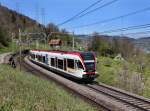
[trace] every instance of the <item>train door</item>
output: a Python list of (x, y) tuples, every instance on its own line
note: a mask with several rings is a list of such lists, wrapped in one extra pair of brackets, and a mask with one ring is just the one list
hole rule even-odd
[(51, 58), (50, 62), (51, 60), (51, 66), (54, 67), (55, 67), (55, 58)]
[(48, 54), (46, 54), (45, 58), (45, 62), (48, 66), (49, 65)]
[(48, 65), (51, 66), (51, 58), (48, 54)]
[(67, 59), (64, 59), (64, 69), (66, 72), (67, 68)]
[(58, 59), (57, 61), (58, 67), (59, 69), (64, 70), (64, 59)]
[(58, 67), (57, 58), (56, 56), (55, 58), (55, 67), (57, 68)]
[(35, 52), (35, 61), (38, 61), (38, 56)]

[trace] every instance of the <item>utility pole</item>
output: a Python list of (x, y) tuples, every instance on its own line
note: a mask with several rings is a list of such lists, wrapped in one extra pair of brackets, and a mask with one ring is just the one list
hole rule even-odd
[(38, 26), (39, 22), (38, 24), (39, 19), (39, 5), (38, 0), (35, 6), (35, 19)]
[(42, 23), (45, 27), (45, 14), (46, 16), (45, 12), (45, 8), (41, 8), (41, 15)]
[(19, 58), (20, 70), (21, 72), (21, 68), (22, 56), (22, 44), (21, 35), (21, 31), (19, 27), (19, 47), (20, 45), (19, 50)]
[(72, 44), (72, 49), (74, 52), (74, 31), (73, 33)]
[(11, 36), (12, 40), (12, 54), (14, 51), (14, 46), (13, 41), (14, 43), (13, 39), (14, 41), (14, 34), (13, 32)]
[(21, 12), (20, 9), (20, 3), (18, 2), (16, 2), (16, 10), (19, 14)]
[(39, 40), (34, 41), (36, 42), (36, 49), (39, 49)]

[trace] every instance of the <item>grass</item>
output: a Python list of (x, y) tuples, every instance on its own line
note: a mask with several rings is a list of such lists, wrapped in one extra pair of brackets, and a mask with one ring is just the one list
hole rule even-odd
[(11, 52), (12, 50), (13, 49), (9, 46), (10, 47), (0, 47), (0, 54), (8, 52)]
[[(124, 70), (126, 66), (129, 74), (130, 75), (131, 75), (135, 73), (136, 72), (141, 73), (143, 77), (144, 85), (144, 89), (141, 95), (146, 97), (150, 98), (150, 64), (147, 64), (145, 67), (144, 72), (138, 72), (138, 69), (139, 65), (134, 63), (123, 61), (116, 60), (106, 57), (98, 57), (98, 59), (97, 70), (100, 76), (97, 79), (98, 82), (101, 82), (106, 84), (109, 85), (113, 86), (118, 87), (119, 83), (118, 83), (120, 74), (119, 76), (120, 71)], [(122, 87), (120, 88), (124, 89), (126, 88)], [(129, 84), (129, 82), (126, 83)]]
[(62, 88), (58, 86), (54, 83), (53, 82), (49, 82), (45, 80), (26, 73), (27, 72), (20, 72), (16, 69), (13, 69), (6, 65), (0, 65), (0, 111), (10, 111), (14, 110), (17, 111), (94, 111), (98, 110), (94, 107), (90, 106), (89, 105), (73, 95), (67, 92)]
[(18, 47), (16, 43), (8, 43), (10, 44), (6, 47), (2, 46), (0, 48), (0, 54), (10, 52), (15, 52), (19, 50), (19, 47), (18, 49), (19, 46)]

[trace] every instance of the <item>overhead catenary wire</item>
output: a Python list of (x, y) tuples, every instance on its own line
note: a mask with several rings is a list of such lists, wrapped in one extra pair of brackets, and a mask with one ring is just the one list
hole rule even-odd
[(70, 29), (77, 29), (87, 27), (101, 24), (109, 22), (123, 18), (127, 17), (140, 13), (147, 11), (149, 11), (150, 9), (150, 7), (145, 7), (147, 8), (144, 8), (140, 10), (135, 11), (130, 13), (119, 16), (107, 19), (99, 21), (92, 23), (84, 25), (76, 26), (74, 26)]
[(109, 2), (108, 2), (101, 6), (87, 12), (86, 13), (79, 16), (77, 17), (80, 18), (91, 13), (103, 8), (104, 7), (108, 6), (120, 0), (113, 0)]
[[(131, 32), (123, 33), (124, 37), (126, 35), (133, 35), (136, 34), (134, 35), (139, 34), (149, 34), (150, 32), (150, 31), (139, 31), (135, 32)], [(104, 34), (100, 32), (95, 32), (99, 35), (103, 35), (103, 36), (108, 34)], [(87, 34), (87, 35), (92, 37), (93, 35), (93, 33), (89, 34)], [(119, 34), (115, 35), (118, 36), (118, 35)], [(146, 27), (148, 28), (150, 27)], [(131, 30), (132, 30), (132, 29), (131, 28)], [(122, 37), (122, 34), (121, 35)], [(149, 30), (150, 30), (150, 29), (149, 29)]]
[[(57, 25), (59, 26), (63, 25), (73, 20), (78, 19), (89, 14), (101, 9), (114, 3), (120, 0), (113, 0), (111, 1), (106, 3), (101, 6), (87, 12), (82, 14), (82, 13), (74, 17), (70, 18), (70, 21), (69, 19), (64, 22), (60, 24)], [(84, 12), (85, 12), (85, 11), (84, 10)]]
[(135, 32), (131, 33), (133, 32), (129, 33), (124, 33), (124, 35), (131, 35), (144, 34), (149, 34), (150, 32), (150, 31), (143, 31), (139, 32)]
[(69, 22), (73, 20), (77, 17), (81, 15), (83, 13), (90, 9), (102, 1), (104, 0), (99, 0), (95, 2), (89, 6), (85, 9), (75, 15), (61, 23), (58, 24), (58, 26), (60, 26)]
[(143, 24), (145, 25), (141, 25), (131, 26), (123, 28), (111, 30), (108, 30), (100, 32), (98, 32), (102, 34), (109, 33), (118, 32), (122, 31), (133, 30), (138, 29), (149, 28), (150, 26), (150, 24)]

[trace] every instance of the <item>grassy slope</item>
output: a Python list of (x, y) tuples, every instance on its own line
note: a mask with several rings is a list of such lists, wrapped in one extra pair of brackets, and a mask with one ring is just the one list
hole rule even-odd
[(4, 47), (0, 48), (0, 55), (2, 53), (11, 52), (12, 50), (13, 49), (9, 46), (10, 47)]
[(51, 83), (47, 81), (34, 76), (23, 72), (22, 73), (18, 71), (13, 69), (6, 65), (0, 65), (0, 110), (9, 110), (28, 111), (30, 110), (35, 111), (95, 111), (96, 109), (83, 102), (83, 101), (77, 98), (73, 97), (73, 95), (67, 92), (60, 87), (56, 86), (55, 84), (51, 82)]
[[(119, 71), (121, 71), (124, 66), (124, 65), (128, 66), (129, 74), (134, 74), (132, 73), (137, 72), (137, 67), (139, 67), (135, 64), (133, 64), (121, 61), (116, 61), (110, 58), (104, 57), (98, 57), (98, 61), (99, 61), (97, 65), (97, 69), (100, 76), (99, 76), (97, 80), (98, 82), (102, 82), (109, 85), (113, 86), (117, 86), (118, 84), (117, 80), (118, 82)], [(145, 83), (145, 87), (144, 91), (142, 95), (146, 97), (149, 97), (150, 99), (150, 70), (149, 66), (146, 66), (144, 73), (144, 78), (148, 78), (147, 79)], [(108, 63), (110, 66), (107, 66)], [(109, 63), (108, 62), (109, 60)]]
[(19, 46), (16, 45), (16, 43), (9, 43), (8, 47), (0, 47), (0, 54), (2, 53), (13, 52), (11, 51), (15, 52), (19, 50)]

